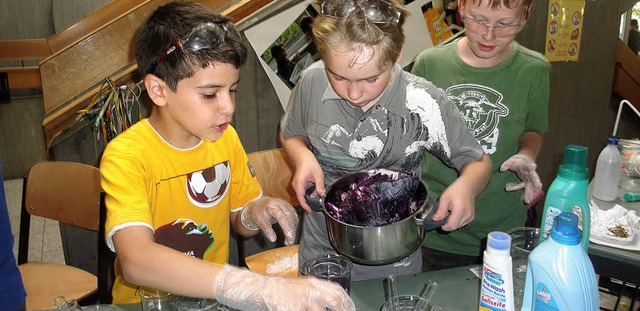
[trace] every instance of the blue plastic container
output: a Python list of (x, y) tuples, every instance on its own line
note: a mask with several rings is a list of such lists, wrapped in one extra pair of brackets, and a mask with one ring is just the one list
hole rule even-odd
[(588, 311), (599, 311), (599, 296), (595, 271), (586, 251), (580, 245), (581, 232), (577, 229), (578, 217), (572, 212), (562, 212), (557, 218), (549, 239), (537, 246), (529, 255), (522, 310), (525, 311), (534, 310), (538, 311), (547, 310), (571, 311), (575, 310)]
[(563, 212), (573, 212), (580, 211), (582, 216), (581, 221), (582, 234), (581, 243), (585, 251), (588, 251), (590, 228), (590, 210), (587, 190), (588, 186), (589, 172), (586, 166), (588, 148), (584, 146), (576, 145), (565, 145), (563, 164), (559, 168), (557, 176), (552, 183), (546, 195), (542, 216), (540, 242), (547, 240), (550, 234), (555, 221), (556, 216)]

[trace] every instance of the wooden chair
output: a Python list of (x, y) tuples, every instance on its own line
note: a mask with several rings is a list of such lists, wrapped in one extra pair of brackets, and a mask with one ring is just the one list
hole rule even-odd
[[(19, 242), (18, 263), (27, 294), (26, 310), (55, 309), (54, 301), (57, 296), (63, 296), (68, 300), (72, 300), (107, 303), (111, 303), (111, 296), (108, 284), (110, 269), (109, 265), (114, 256), (108, 249), (104, 241), (104, 224), (105, 214), (104, 199), (100, 183), (100, 173), (98, 168), (80, 163), (57, 161), (44, 161), (34, 164), (24, 180)], [(93, 231), (99, 233), (97, 261), (98, 269), (98, 277), (84, 270), (64, 264), (34, 261), (28, 261), (29, 237), (31, 215), (37, 216)]]
[(271, 149), (249, 153), (248, 157), (254, 169), (257, 178), (262, 188), (264, 195), (282, 199), (297, 207), (299, 204), (291, 184), (294, 171), (293, 167), (288, 158), (284, 149), (280, 148)]
[[(263, 191), (263, 195), (272, 197), (282, 199), (288, 202), (293, 206), (300, 206), (292, 187), (291, 182), (294, 171), (293, 167), (288, 158), (283, 148), (276, 148), (250, 153), (248, 155), (249, 160), (253, 167), (254, 171)], [(245, 258), (246, 254), (243, 239), (238, 239), (238, 254), (240, 266), (246, 266)], [(254, 256), (260, 256), (260, 253), (253, 255)]]

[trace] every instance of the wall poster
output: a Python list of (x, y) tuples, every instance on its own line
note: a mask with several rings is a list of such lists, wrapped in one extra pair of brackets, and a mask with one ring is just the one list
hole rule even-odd
[[(282, 106), (285, 110), (292, 89), (303, 71), (315, 61), (319, 59), (310, 36), (305, 30), (305, 21), (316, 16), (322, 10), (310, 0), (286, 0), (291, 4), (283, 6), (283, 10), (275, 10), (273, 15), (269, 14), (254, 25), (247, 28), (244, 33), (258, 56), (262, 66), (273, 85)], [(433, 0), (405, 0), (407, 3), (406, 7), (410, 14), (402, 27), (406, 37), (401, 56), (398, 62), (402, 67), (408, 66), (421, 51), (433, 47), (421, 8)], [(278, 71), (278, 61), (273, 52), (278, 52), (289, 60), (287, 62), (281, 59), (281, 63), (293, 63), (292, 70), (282, 70)], [(276, 0), (263, 9), (267, 9), (271, 5), (276, 5)], [(248, 16), (245, 20), (251, 20), (255, 16)]]
[(550, 0), (549, 3), (547, 24), (546, 37), (545, 56), (549, 62), (568, 61), (578, 61), (582, 34), (583, 17), (585, 0)]

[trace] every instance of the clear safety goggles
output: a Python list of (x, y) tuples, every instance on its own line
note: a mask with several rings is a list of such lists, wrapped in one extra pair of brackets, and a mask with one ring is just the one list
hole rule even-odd
[(461, 16), (465, 22), (465, 26), (469, 31), (483, 35), (493, 31), (496, 37), (506, 37), (514, 35), (520, 31), (524, 25), (524, 21), (516, 23), (510, 24), (499, 23), (497, 24), (490, 24), (487, 22), (468, 15), (461, 14)]
[(208, 21), (197, 25), (186, 35), (180, 39), (173, 45), (167, 49), (164, 53), (157, 58), (150, 71), (152, 74), (155, 70), (166, 58), (169, 55), (179, 48), (184, 51), (193, 52), (204, 49), (215, 48), (221, 45), (225, 40), (225, 36), (227, 33), (227, 21), (217, 22)]
[(341, 19), (348, 16), (357, 9), (360, 9), (364, 14), (367, 20), (376, 24), (392, 24), (396, 25), (400, 22), (401, 12), (389, 2), (384, 0), (324, 0), (321, 5), (321, 15), (331, 17), (337, 19)]

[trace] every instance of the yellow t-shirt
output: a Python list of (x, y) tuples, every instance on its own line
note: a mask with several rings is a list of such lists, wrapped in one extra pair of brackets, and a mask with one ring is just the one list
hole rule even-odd
[[(189, 149), (177, 149), (162, 139), (145, 119), (137, 123), (110, 142), (105, 149), (100, 165), (103, 189), (106, 193), (107, 219), (105, 228), (107, 244), (114, 251), (112, 237), (117, 230), (132, 226), (145, 226), (153, 230), (156, 242), (180, 251), (186, 255), (201, 258), (207, 261), (222, 264), (228, 262), (228, 248), (230, 232), (230, 211), (235, 211), (261, 195), (261, 189), (234, 128), (229, 127), (218, 141), (213, 142), (203, 141), (196, 147)], [(136, 294), (137, 286), (124, 281), (116, 261), (116, 277), (112, 291), (114, 303), (133, 303), (141, 300)]]

